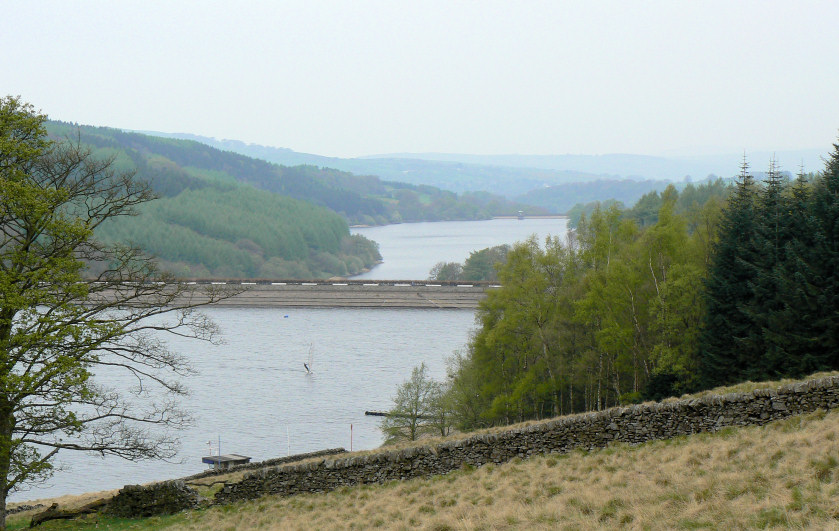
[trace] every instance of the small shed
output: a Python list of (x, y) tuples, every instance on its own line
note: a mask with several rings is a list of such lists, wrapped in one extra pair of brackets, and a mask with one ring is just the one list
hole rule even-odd
[(202, 463), (208, 464), (216, 469), (225, 470), (237, 465), (247, 464), (251, 459), (251, 457), (235, 454), (227, 454), (223, 455), (215, 455), (202, 457)]

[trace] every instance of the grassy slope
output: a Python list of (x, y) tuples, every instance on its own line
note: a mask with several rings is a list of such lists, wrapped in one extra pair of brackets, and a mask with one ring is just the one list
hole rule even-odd
[[(83, 529), (97, 526), (124, 529), (365, 529), (373, 527), (388, 529), (609, 529), (619, 527), (661, 529), (788, 528), (839, 529), (839, 411), (814, 413), (773, 423), (764, 427), (728, 428), (712, 434), (702, 434), (633, 446), (619, 444), (604, 450), (534, 458), (502, 465), (463, 470), (445, 476), (344, 489), (335, 492), (286, 498), (268, 497), (255, 501), (137, 521), (122, 521), (94, 518), (86, 522), (56, 522), (45, 525), (43, 529)], [(10, 520), (23, 524), (29, 521), (20, 516)]]

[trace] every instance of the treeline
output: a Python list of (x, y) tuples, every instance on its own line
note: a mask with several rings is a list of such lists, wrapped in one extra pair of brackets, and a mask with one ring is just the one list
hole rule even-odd
[[(575, 228), (584, 214), (589, 217), (596, 207), (607, 208), (613, 204), (624, 211), (623, 216), (635, 220), (640, 227), (644, 227), (654, 224), (658, 218), (658, 213), (663, 204), (663, 196), (656, 189), (642, 195), (632, 207), (628, 209), (624, 206), (624, 202), (614, 199), (575, 204), (567, 213), (569, 217), (569, 227)], [(675, 213), (684, 215), (696, 210), (709, 201), (721, 201), (729, 195), (730, 181), (718, 178), (707, 180), (696, 185), (688, 183), (679, 190), (675, 205)], [(664, 186), (660, 180), (658, 187)]]
[(496, 281), (498, 268), (506, 262), (506, 257), (511, 248), (510, 245), (505, 244), (471, 252), (463, 264), (456, 262), (439, 262), (429, 271), (429, 279), (441, 281)]
[[(511, 247), (507, 244), (472, 252), (464, 263), (450, 262), (439, 262), (429, 271), (429, 279), (444, 281), (498, 281), (497, 268), (506, 262), (506, 256)], [(569, 213), (569, 227), (576, 228), (582, 218), (591, 216), (595, 210), (607, 210), (613, 205), (621, 211), (621, 219), (631, 219), (642, 229), (658, 222), (658, 214), (664, 202), (664, 195), (654, 190), (643, 195), (631, 209), (625, 209), (622, 202), (613, 199), (576, 205)], [(710, 202), (714, 202), (714, 208), (723, 202), (730, 192), (730, 184), (722, 179), (716, 179), (695, 185), (688, 183), (675, 197), (674, 212), (691, 220), (687, 230), (694, 232), (696, 222), (701, 221), (700, 209)]]
[(744, 167), (720, 225), (720, 235), (707, 276), (705, 301), (707, 308), (699, 342), (699, 383), (704, 387), (747, 379), (760, 380), (785, 376), (798, 377), (815, 371), (839, 368), (839, 144), (834, 144), (834, 151), (822, 173), (813, 180), (802, 174), (791, 184), (772, 164), (764, 185), (759, 186)]
[(719, 201), (719, 189), (707, 190), (684, 208), (685, 198), (671, 186), (658, 196), (660, 203), (654, 222), (640, 213), (646, 209), (623, 211), (613, 204), (584, 215), (566, 242), (552, 237), (542, 245), (533, 239), (514, 245), (497, 275), (502, 288), (490, 291), (478, 311), (479, 327), (465, 351), (452, 359), (446, 399), (451, 414), (462, 429), (606, 408), (746, 380), (805, 375), (814, 371), (839, 368), (839, 144), (823, 172), (814, 178), (802, 174), (792, 183), (772, 165), (764, 184), (757, 184), (745, 167), (727, 201)]

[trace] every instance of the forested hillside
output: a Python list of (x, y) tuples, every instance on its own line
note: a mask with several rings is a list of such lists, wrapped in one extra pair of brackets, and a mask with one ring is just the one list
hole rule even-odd
[[(250, 184), (257, 188), (324, 206), (344, 216), (350, 224), (376, 225), (414, 221), (466, 220), (488, 219), (498, 215), (511, 215), (522, 208), (534, 213), (547, 211), (510, 201), (501, 196), (483, 192), (471, 192), (460, 195), (428, 185), (415, 185), (392, 181), (384, 181), (375, 176), (363, 175), (312, 165), (284, 166), (260, 159), (219, 149), (194, 141), (124, 132), (116, 129), (82, 126), (82, 139), (98, 146), (126, 150), (143, 158), (162, 158), (165, 163), (175, 168), (211, 172), (223, 178)], [(66, 131), (66, 126), (51, 122), (50, 131)]]
[(478, 219), (514, 212), (522, 206), (487, 193), (469, 193), (462, 197), (430, 187), (384, 182), (377, 178), (310, 166), (285, 167), (206, 146), (197, 142), (149, 136), (101, 127), (78, 126), (59, 122), (48, 122), (48, 131), (53, 138), (71, 138), (91, 147), (97, 157), (115, 157), (118, 168), (135, 171), (139, 179), (150, 182), (159, 199), (143, 207), (139, 218), (118, 219), (99, 228), (98, 236), (110, 241), (132, 241), (158, 258), (163, 267), (184, 277), (289, 278), (317, 278), (352, 275), (360, 272), (381, 258), (373, 242), (349, 234), (348, 223), (379, 224), (404, 221)]
[(226, 154), (195, 144), (122, 133), (114, 129), (81, 127), (51, 122), (48, 129), (53, 137), (78, 141), (91, 148), (95, 158), (114, 157), (116, 169), (135, 171), (138, 179), (150, 182), (160, 198), (142, 206), (137, 217), (116, 218), (97, 228), (97, 236), (105, 241), (135, 243), (157, 259), (163, 268), (182, 277), (283, 278), (312, 278), (342, 276), (359, 272), (372, 265), (381, 258), (374, 242), (350, 234), (346, 219), (326, 207), (258, 189), (249, 184), (238, 182), (229, 172), (246, 171), (249, 166), (257, 168), (266, 164), (244, 158), (228, 159)]
[(596, 205), (590, 215), (583, 215), (567, 243), (553, 238), (542, 245), (533, 239), (513, 246), (497, 276), (502, 288), (490, 292), (478, 311), (480, 327), (464, 352), (454, 358), (445, 404), (462, 429), (604, 408), (747, 380), (795, 377), (839, 367), (839, 143), (822, 173), (814, 176), (801, 174), (792, 182), (772, 163), (763, 182), (756, 182), (745, 163), (734, 187), (712, 182), (680, 194), (674, 187), (648, 197), (630, 210)]
[(455, 160), (433, 160), (419, 154), (355, 158), (330, 157), (296, 152), (289, 149), (250, 144), (235, 140), (219, 140), (198, 135), (149, 132), (149, 134), (172, 138), (194, 140), (213, 147), (287, 166), (304, 165), (333, 168), (356, 174), (377, 176), (384, 180), (396, 181), (417, 186), (429, 186), (460, 194), (469, 192), (488, 191), (510, 198), (523, 194), (532, 189), (559, 183), (596, 180), (599, 175), (582, 171), (570, 171), (545, 168), (518, 166), (514, 164), (494, 164), (478, 162), (472, 163)]
[(566, 213), (577, 204), (608, 200), (615, 200), (627, 205), (633, 204), (646, 194), (653, 191), (662, 191), (670, 184), (676, 184), (669, 181), (647, 180), (642, 181), (626, 179), (621, 180), (609, 179), (599, 179), (595, 181), (560, 184), (533, 190), (516, 198), (520, 202), (542, 207), (554, 213)]

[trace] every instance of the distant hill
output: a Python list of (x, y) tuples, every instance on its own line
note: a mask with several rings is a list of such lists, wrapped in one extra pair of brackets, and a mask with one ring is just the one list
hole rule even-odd
[(566, 213), (577, 204), (598, 201), (615, 200), (627, 205), (632, 205), (648, 192), (655, 191), (663, 191), (671, 181), (657, 180), (647, 180), (639, 181), (627, 179), (617, 180), (603, 180), (561, 184), (534, 190), (517, 197), (519, 201), (548, 209), (553, 212)]
[[(296, 152), (289, 149), (250, 144), (235, 140), (221, 140), (196, 135), (149, 132), (154, 135), (194, 140), (218, 148), (285, 165), (307, 164), (418, 185), (427, 185), (459, 193), (474, 191), (491, 191), (517, 201), (562, 212), (569, 206), (581, 202), (614, 198), (629, 204), (650, 190), (664, 188), (668, 182), (680, 182), (689, 177), (694, 182), (717, 177), (729, 178), (737, 174), (743, 159), (743, 153), (715, 155), (662, 157), (629, 154), (581, 155), (484, 155), (429, 153), (402, 153), (375, 155), (356, 158), (338, 158)], [(821, 150), (815, 149), (808, 150), (746, 153), (752, 169), (759, 173), (774, 156), (783, 170), (796, 173), (801, 165), (808, 171), (822, 167), (822, 159), (830, 145)], [(630, 192), (619, 197), (603, 196), (604, 189)], [(638, 181), (643, 184), (633, 185), (626, 181)], [(664, 180), (664, 185), (652, 183)]]
[[(161, 198), (141, 206), (138, 217), (117, 218), (97, 229), (97, 236), (107, 241), (135, 243), (157, 258), (163, 268), (183, 277), (281, 278), (316, 278), (348, 275), (362, 271), (381, 258), (375, 243), (358, 236), (350, 236), (347, 220), (325, 206), (259, 189), (248, 182), (272, 176), (281, 188), (284, 184), (303, 196), (305, 177), (294, 175), (284, 183), (280, 168), (261, 161), (221, 152), (198, 143), (127, 133), (114, 129), (49, 122), (46, 127), (51, 136), (77, 138), (91, 148), (95, 157), (113, 157), (116, 169), (134, 171), (138, 179), (148, 181)], [(353, 206), (363, 210), (363, 203)]]
[(495, 215), (508, 215), (526, 207), (489, 193), (473, 192), (460, 195), (431, 187), (384, 181), (375, 176), (361, 176), (338, 170), (308, 165), (289, 167), (214, 148), (195, 141), (146, 135), (104, 127), (83, 126), (53, 121), (46, 125), (52, 137), (76, 137), (94, 149), (96, 156), (115, 157), (118, 167), (136, 172), (138, 178), (148, 181), (161, 198), (144, 206), (140, 218), (120, 219), (99, 229), (99, 236), (110, 241), (132, 241), (156, 256), (164, 267), (184, 277), (291, 278), (320, 278), (357, 274), (381, 258), (374, 243), (349, 233), (349, 224), (373, 225), (409, 221), (464, 220), (487, 219)]
[(421, 186), (431, 186), (456, 193), (488, 191), (511, 198), (546, 185), (595, 180), (601, 176), (586, 172), (520, 167), (441, 160), (423, 160), (419, 154), (416, 158), (400, 157), (337, 158), (296, 152), (289, 149), (250, 144), (235, 140), (222, 140), (190, 134), (176, 133), (143, 132), (150, 135), (193, 140), (220, 149), (284, 165), (294, 165), (303, 164), (336, 169), (360, 175), (373, 175), (385, 180), (401, 182)]
[[(435, 185), (426, 179), (413, 179), (409, 164), (401, 164), (397, 167), (389, 167), (390, 161), (368, 164), (358, 159), (339, 159), (299, 153), (286, 149), (252, 145), (232, 140), (218, 140), (187, 134), (148, 133), (160, 138), (188, 140), (215, 148), (217, 152), (242, 155), (250, 161), (247, 172), (239, 172), (236, 177), (261, 188), (322, 204), (346, 216), (352, 224), (381, 224), (408, 221), (471, 220), (511, 214), (523, 209), (536, 213), (544, 211), (506, 199), (501, 189), (491, 188), (467, 187), (459, 191)], [(436, 169), (440, 182), (459, 181), (452, 177), (456, 172)], [(282, 179), (276, 179), (276, 171), (282, 172)], [(456, 166), (446, 162), (444, 166)]]
[(745, 154), (753, 173), (767, 169), (771, 159), (775, 159), (781, 169), (796, 174), (803, 163), (805, 172), (818, 171), (823, 167), (823, 160), (831, 146), (827, 145), (822, 149), (742, 152), (722, 154), (667, 157), (627, 154), (581, 155), (482, 155), (427, 153), (408, 153), (375, 155), (363, 158), (378, 160), (416, 160), (442, 162), (452, 162), (567, 172), (576, 172), (581, 175), (594, 176), (600, 180), (658, 180), (681, 181), (688, 177), (695, 181), (704, 180), (710, 177), (732, 177), (738, 173)]

